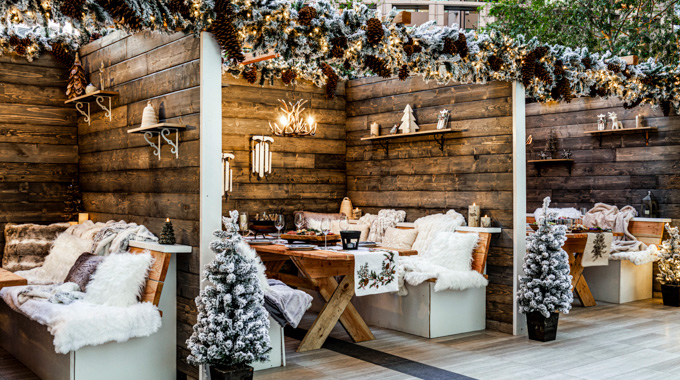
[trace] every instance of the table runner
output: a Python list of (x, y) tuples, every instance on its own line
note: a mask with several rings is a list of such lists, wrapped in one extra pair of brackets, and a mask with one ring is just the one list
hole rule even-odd
[(361, 247), (356, 250), (344, 250), (333, 247), (328, 249), (354, 254), (355, 296), (362, 296), (383, 293), (398, 292), (397, 270), (399, 257), (399, 253), (395, 251), (377, 248), (365, 248)]
[(607, 266), (608, 264), (610, 253), (610, 249), (613, 239), (613, 235), (610, 231), (605, 233), (588, 233), (588, 236), (581, 263), (583, 267), (598, 266)]

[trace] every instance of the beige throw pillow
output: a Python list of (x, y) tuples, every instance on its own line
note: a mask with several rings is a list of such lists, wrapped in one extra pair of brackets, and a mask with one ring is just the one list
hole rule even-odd
[(391, 227), (387, 229), (385, 235), (381, 244), (381, 246), (388, 248), (403, 249), (410, 249), (416, 239), (418, 232), (414, 229), (400, 229)]

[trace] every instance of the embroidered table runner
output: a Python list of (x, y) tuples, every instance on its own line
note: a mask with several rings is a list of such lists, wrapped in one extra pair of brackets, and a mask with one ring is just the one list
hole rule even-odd
[(609, 232), (603, 233), (589, 233), (581, 262), (583, 267), (598, 266), (607, 266), (609, 259), (611, 247), (613, 240), (613, 234)]
[(355, 296), (362, 296), (383, 293), (398, 292), (397, 269), (399, 256), (399, 252), (382, 249), (369, 249), (361, 247), (359, 249), (343, 251), (354, 255)]

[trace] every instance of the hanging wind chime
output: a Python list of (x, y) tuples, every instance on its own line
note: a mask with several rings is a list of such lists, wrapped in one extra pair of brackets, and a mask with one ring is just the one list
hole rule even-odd
[(259, 176), (261, 178), (271, 173), (272, 157), (272, 153), (270, 149), (270, 144), (274, 142), (273, 138), (269, 136), (254, 136), (251, 138), (252, 144), (252, 172)]
[(233, 191), (233, 172), (230, 166), (230, 160), (232, 160), (236, 157), (231, 153), (222, 153), (223, 175), (223, 179), (222, 183), (223, 185), (222, 189), (225, 196), (228, 196), (228, 193)]
[(312, 116), (308, 116), (306, 121), (300, 114), (306, 109), (301, 107), (308, 101), (301, 99), (294, 104), (290, 102), (286, 103), (284, 100), (278, 99), (284, 106), (280, 108), (283, 113), (279, 120), (280, 126), (276, 123), (273, 124), (269, 123), (270, 129), (273, 134), (277, 136), (292, 137), (309, 135), (314, 136), (317, 130), (317, 126)]

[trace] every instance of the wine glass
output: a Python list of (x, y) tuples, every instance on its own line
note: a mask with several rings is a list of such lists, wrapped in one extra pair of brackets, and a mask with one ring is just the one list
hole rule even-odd
[(349, 221), (347, 216), (344, 216), (339, 223), (340, 230), (343, 231), (347, 231), (349, 228)]
[(321, 231), (324, 236), (325, 244), (325, 249), (327, 249), (327, 236), (330, 231), (331, 222), (329, 218), (324, 218), (321, 220), (321, 224), (320, 226), (322, 231)]
[(295, 221), (294, 219), (295, 225), (297, 230), (302, 230), (302, 228), (304, 225), (304, 218), (302, 213), (298, 213), (296, 214), (295, 215)]
[(587, 213), (587, 209), (586, 207), (582, 207), (580, 208), (581, 220), (581, 224), (583, 224), (584, 219)]
[(279, 244), (283, 244), (283, 242), (281, 239), (281, 230), (284, 228), (285, 224), (285, 219), (283, 214), (278, 214), (276, 217), (275, 222), (275, 226), (278, 232), (278, 238), (277, 243)]

